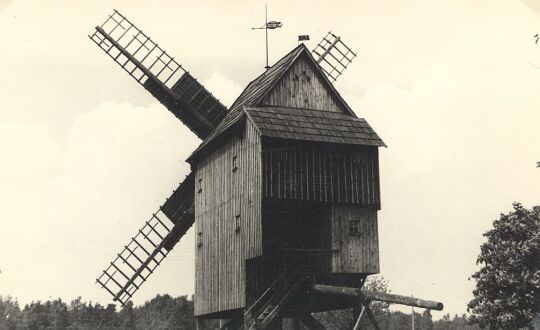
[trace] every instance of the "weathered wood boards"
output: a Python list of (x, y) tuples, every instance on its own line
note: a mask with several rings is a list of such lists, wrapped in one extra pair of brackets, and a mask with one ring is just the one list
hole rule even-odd
[(290, 107), (339, 112), (343, 112), (348, 111), (337, 100), (335, 96), (328, 89), (314, 69), (312, 64), (306, 57), (300, 57), (294, 64), (285, 74), (279, 82), (269, 94), (263, 99), (262, 104)]
[(323, 202), (328, 203), (345, 203), (377, 208), (380, 208), (380, 191), (379, 184), (378, 151), (376, 147), (368, 148), (351, 147), (341, 149), (334, 147), (300, 145), (289, 142), (288, 147), (282, 146), (269, 146), (263, 149), (262, 156), (263, 175), (262, 184), (264, 198)]
[(261, 190), (260, 185), (261, 171), (260, 160), (261, 146), (259, 137), (251, 122), (246, 122), (245, 133), (234, 135), (212, 153), (198, 162), (195, 171), (196, 256), (195, 315), (210, 313), (244, 307), (245, 303), (245, 260), (262, 254), (261, 210)]
[(355, 273), (372, 274), (379, 273), (379, 251), (378, 236), (377, 211), (373, 209), (342, 205), (333, 205), (330, 209), (330, 219), (332, 234), (332, 249), (338, 251), (333, 254), (332, 267), (332, 271), (336, 273)]
[[(380, 206), (378, 148), (385, 144), (364, 119), (357, 118), (328, 80), (305, 46), (299, 46), (251, 83), (235, 102), (228, 114), (188, 160), (195, 171), (196, 264), (195, 315), (203, 317), (210, 317), (238, 312), (254, 299), (266, 285), (280, 275), (289, 258), (302, 257), (314, 272), (327, 274), (337, 273), (346, 278), (379, 272), (379, 263), (376, 213)], [(354, 232), (350, 231), (351, 223), (355, 223)]]

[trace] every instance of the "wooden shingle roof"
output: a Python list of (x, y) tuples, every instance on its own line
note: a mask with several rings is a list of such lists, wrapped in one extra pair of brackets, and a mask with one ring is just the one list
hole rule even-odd
[(217, 137), (231, 127), (242, 118), (245, 114), (242, 106), (256, 104), (261, 98), (265, 96), (272, 87), (276, 80), (280, 78), (300, 54), (307, 48), (302, 43), (282, 58), (271, 67), (251, 82), (234, 102), (229, 111), (218, 126), (202, 143), (192, 154), (188, 159), (188, 161), (193, 158), (208, 145), (212, 143)]
[[(335, 89), (304, 44), (300, 44), (271, 67), (251, 82), (235, 101), (219, 125), (201, 144), (186, 161), (191, 162), (205, 149), (216, 143), (223, 134), (245, 118), (248, 109), (257, 126), (261, 125), (268, 136), (296, 139), (304, 139), (314, 141), (353, 144), (360, 144), (376, 146), (386, 146), (364, 119), (359, 119)], [(330, 113), (330, 111), (323, 111), (319, 114), (312, 114), (313, 110), (277, 107), (256, 107), (271, 90), (297, 59), (302, 55), (307, 57), (312, 63), (320, 77), (339, 102), (343, 105), (346, 113)], [(320, 125), (322, 120), (329, 120), (333, 122), (335, 132), (330, 132), (327, 125)], [(296, 135), (291, 135), (293, 129), (298, 131)], [(315, 127), (326, 127), (326, 131)], [(316, 134), (322, 135), (317, 139)], [(273, 115), (279, 117), (269, 118)], [(281, 121), (280, 118), (288, 118)], [(258, 123), (254, 118), (258, 118)]]
[(258, 128), (263, 136), (288, 139), (333, 143), (362, 145), (382, 147), (386, 146), (379, 136), (363, 118), (354, 118), (345, 114), (336, 112), (294, 108), (262, 106), (263, 107), (245, 107), (245, 110)]

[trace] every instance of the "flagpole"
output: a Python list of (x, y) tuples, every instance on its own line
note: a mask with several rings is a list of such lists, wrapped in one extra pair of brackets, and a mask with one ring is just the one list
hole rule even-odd
[(266, 64), (265, 69), (269, 69), (270, 68), (269, 63), (269, 46), (268, 33), (268, 29), (273, 29), (280, 28), (282, 27), (282, 23), (278, 21), (272, 21), (268, 22), (268, 17), (267, 4), (265, 4), (265, 23), (264, 27), (252, 27), (252, 30), (259, 29), (264, 29), (265, 31), (265, 38), (266, 48), (265, 46), (266, 54)]

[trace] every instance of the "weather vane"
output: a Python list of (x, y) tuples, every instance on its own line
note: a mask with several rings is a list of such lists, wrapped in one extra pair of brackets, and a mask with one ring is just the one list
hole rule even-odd
[(264, 26), (260, 27), (252, 28), (252, 30), (259, 29), (263, 29), (265, 30), (266, 40), (266, 64), (265, 69), (269, 69), (270, 68), (268, 62), (268, 30), (271, 29), (281, 28), (283, 24), (281, 22), (277, 21), (268, 21), (267, 9), (267, 5), (265, 5), (265, 22)]

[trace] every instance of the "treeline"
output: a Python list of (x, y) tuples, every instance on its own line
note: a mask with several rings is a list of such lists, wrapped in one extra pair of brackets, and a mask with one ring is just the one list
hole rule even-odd
[[(427, 310), (422, 313), (415, 312), (414, 325), (414, 330), (477, 330), (481, 329), (477, 324), (471, 325), (470, 318), (464, 314), (461, 316), (456, 315), (452, 317), (448, 314), (444, 315), (442, 319), (433, 321), (431, 313)], [(381, 329), (386, 330), (408, 330), (412, 329), (412, 315), (410, 314), (397, 311), (392, 311), (385, 309), (380, 309), (374, 308), (373, 313)], [(352, 310), (347, 310), (335, 311), (315, 314), (315, 316), (327, 329), (344, 330), (348, 330), (353, 328), (356, 320), (353, 319)], [(374, 329), (371, 325), (367, 317), (364, 317), (361, 324), (361, 329)]]
[[(159, 295), (140, 306), (135, 306), (130, 302), (123, 308), (117, 310), (115, 305), (111, 304), (104, 306), (98, 303), (84, 302), (79, 298), (67, 303), (59, 299), (43, 302), (33, 302), (21, 308), (16, 300), (9, 297), (0, 298), (0, 330), (25, 329), (38, 330), (47, 329), (89, 329), (107, 330), (128, 329), (175, 329), (182, 330), (195, 329), (195, 324), (193, 316), (193, 301), (186, 296), (182, 296), (174, 298), (168, 295)], [(476, 325), (468, 325), (468, 320), (465, 315), (452, 317), (445, 315), (441, 320), (433, 321), (430, 313), (426, 311), (422, 313), (415, 313), (415, 330), (472, 330), (481, 329)], [(381, 329), (392, 330), (402, 329), (406, 330), (412, 328), (411, 314), (394, 311), (389, 311), (384, 308), (375, 311)], [(351, 329), (354, 324), (351, 310), (338, 311), (316, 314), (317, 318), (330, 329)], [(204, 323), (204, 329), (217, 329), (219, 324), (215, 319)], [(364, 323), (362, 329), (371, 329), (371, 325)]]
[[(49, 330), (70, 329), (94, 330), (139, 329), (143, 330), (150, 329), (171, 329), (186, 330), (195, 328), (193, 313), (193, 301), (186, 296), (182, 296), (174, 298), (168, 295), (158, 295), (141, 306), (135, 306), (129, 301), (124, 308), (117, 310), (114, 304), (104, 306), (98, 303), (83, 302), (80, 297), (68, 303), (60, 299), (43, 302), (39, 301), (31, 303), (21, 308), (16, 300), (9, 297), (0, 298), (0, 330), (23, 329), (40, 330), (45, 329)], [(211, 329), (216, 328), (216, 322), (207, 322), (204, 328)]]

